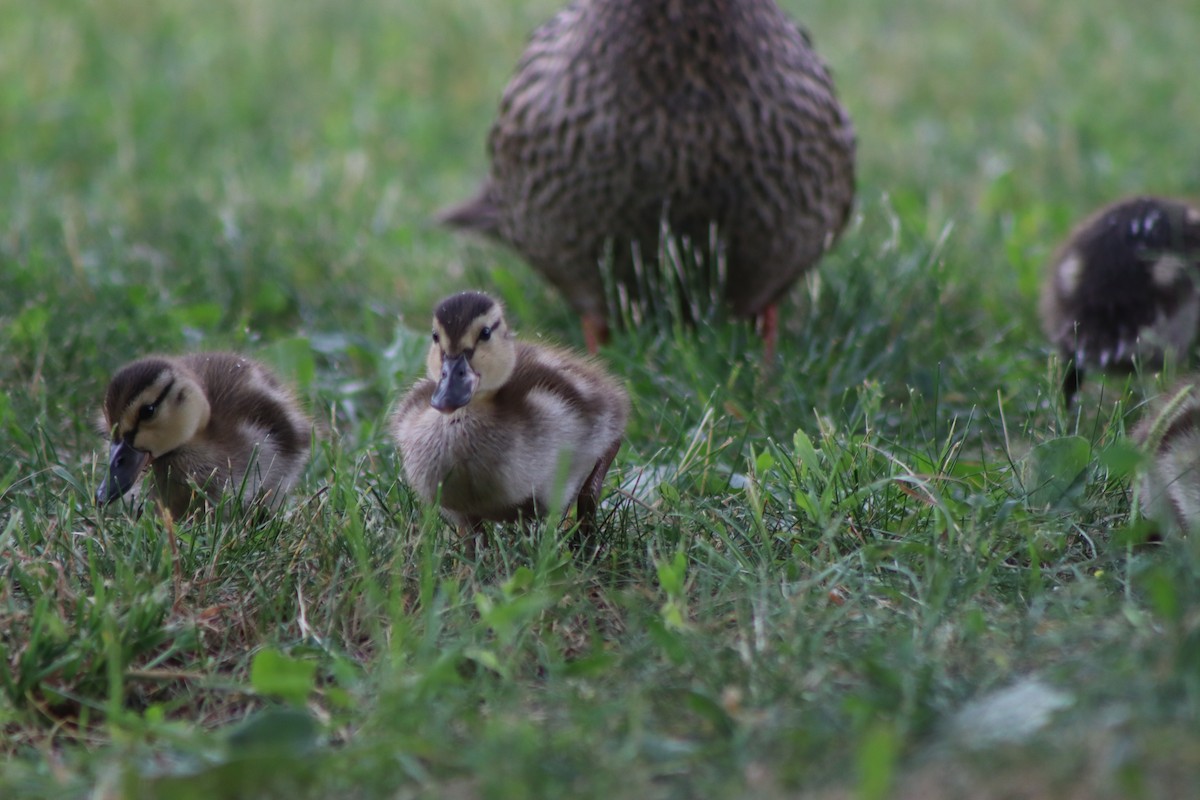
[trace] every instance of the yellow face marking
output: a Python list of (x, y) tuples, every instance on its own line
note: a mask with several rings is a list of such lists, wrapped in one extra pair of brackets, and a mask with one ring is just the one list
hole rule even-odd
[(143, 450), (148, 449), (138, 442), (148, 431), (152, 437), (152, 430), (160, 424), (160, 412), (170, 390), (174, 388), (175, 380), (174, 375), (169, 371), (164, 371), (148, 386), (131, 399), (122, 411), (115, 425), (114, 440), (124, 439), (132, 434), (134, 446)]
[(479, 380), (477, 391), (489, 391), (499, 388), (507, 381), (515, 364), (515, 348), (505, 322), (502, 310), (498, 305), (472, 320), (463, 333), (454, 339), (436, 318), (433, 324), (433, 341), (427, 356), (427, 374), (430, 380), (437, 381), (441, 379), (442, 369), (445, 358), (466, 354), (467, 363)]
[(133, 447), (157, 457), (169, 452), (190, 441), (207, 420), (208, 404), (194, 383), (169, 370), (163, 372), (155, 381), (136, 395), (125, 407), (113, 428), (113, 441), (130, 438)]

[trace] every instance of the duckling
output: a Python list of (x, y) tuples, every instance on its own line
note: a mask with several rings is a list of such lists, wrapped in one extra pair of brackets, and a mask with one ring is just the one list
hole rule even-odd
[(172, 517), (179, 518), (231, 491), (256, 507), (277, 508), (295, 484), (308, 458), (313, 422), (300, 408), (293, 394), (268, 368), (250, 359), (229, 353), (200, 353), (178, 357), (153, 356), (130, 363), (115, 374), (106, 391), (102, 412), (104, 431), (112, 436), (107, 472), (96, 494), (98, 504), (106, 505), (129, 493), (148, 466), (154, 474), (153, 496)]
[(757, 317), (769, 358), (777, 336), (778, 302), (792, 284), (830, 249), (847, 223), (854, 194), (856, 137), (850, 118), (838, 99), (827, 67), (813, 49), (808, 35), (771, 0), (576, 0), (535, 32), (503, 95), (488, 142), (491, 170), (476, 198), (440, 214), (443, 223), (496, 238), (514, 248), (559, 291), (582, 320), (586, 345), (593, 355), (608, 336), (606, 295), (599, 266), (611, 241), (612, 276), (632, 297), (638, 297), (635, 251), (649, 263), (657, 256), (662, 228), (698, 246), (709, 242), (715, 225), (726, 267), (724, 298), (737, 316)]
[(468, 291), (445, 298), (435, 309), (431, 344), (426, 361), (427, 376), (417, 382), (398, 403), (390, 423), (400, 451), (406, 480), (426, 503), (440, 503), (443, 513), (468, 540), (467, 551), (473, 556), (476, 537), (485, 542), (483, 523), (535, 519), (576, 499), (581, 539), (590, 539), (603, 481), (619, 448), (630, 409), (627, 393), (597, 365), (563, 350), (516, 341), (499, 302), (484, 293)]
[(1149, 451), (1150, 460), (1140, 483), (1139, 503), (1145, 516), (1185, 533), (1200, 521), (1200, 377), (1192, 376), (1152, 403), (1148, 412), (1135, 428), (1131, 437)]
[(1200, 264), (1200, 210), (1176, 200), (1147, 196), (1124, 199), (1097, 210), (1074, 230), (1052, 260), (1044, 285), (1040, 307), (1044, 332), (1059, 349), (1068, 366), (1062, 389), (1068, 407), (1082, 383), (1085, 369), (1131, 371), (1135, 358), (1153, 369), (1161, 365), (1166, 357), (1181, 362), (1195, 338), (1200, 311), (1196, 271)]

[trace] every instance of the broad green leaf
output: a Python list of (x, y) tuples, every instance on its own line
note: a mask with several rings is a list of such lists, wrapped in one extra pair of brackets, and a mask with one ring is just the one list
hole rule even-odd
[(1098, 460), (1108, 471), (1110, 476), (1114, 478), (1124, 478), (1134, 474), (1145, 460), (1144, 454), (1133, 442), (1127, 439), (1119, 439), (1103, 449), (1098, 454)]
[(687, 564), (686, 555), (679, 550), (669, 562), (665, 559), (656, 560), (656, 568), (660, 586), (671, 597), (682, 595), (687, 571)]
[(285, 655), (274, 649), (264, 649), (255, 656), (251, 665), (250, 678), (252, 687), (260, 694), (280, 697), (292, 703), (302, 704), (313, 690), (317, 665), (313, 662), (298, 660)]
[(255, 714), (230, 732), (227, 739), (234, 757), (265, 753), (284, 755), (302, 755), (314, 749), (319, 742), (320, 729), (312, 715), (302, 709), (290, 708), (274, 708)]
[(260, 351), (260, 357), (303, 391), (307, 390), (314, 382), (316, 374), (316, 364), (313, 354), (313, 347), (306, 337), (291, 337), (277, 341)]
[(798, 464), (801, 468), (802, 476), (805, 470), (820, 474), (820, 459), (808, 435), (801, 429), (796, 429), (793, 438), (793, 446)]
[(856, 796), (861, 800), (882, 800), (889, 796), (894, 777), (895, 769), (902, 743), (894, 728), (885, 724), (877, 724), (868, 729), (859, 747), (857, 755), (858, 776), (859, 780)]
[(1078, 488), (1090, 463), (1092, 453), (1090, 443), (1081, 436), (1066, 436), (1041, 443), (1026, 456), (1021, 465), (1021, 475), (1028, 505), (1038, 508), (1052, 506), (1064, 500)]

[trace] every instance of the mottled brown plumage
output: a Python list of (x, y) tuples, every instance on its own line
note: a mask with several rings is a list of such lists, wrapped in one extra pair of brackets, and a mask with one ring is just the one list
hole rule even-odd
[(154, 476), (153, 498), (176, 518), (229, 494), (257, 507), (276, 508), (297, 480), (309, 453), (313, 425), (292, 394), (268, 368), (250, 359), (230, 353), (201, 353), (177, 357), (151, 356), (134, 362), (117, 371), (106, 390), (101, 422), (106, 436), (111, 436), (109, 463), (96, 500), (107, 505), (133, 489), (148, 466)]
[(398, 403), (392, 418), (392, 431), (401, 452), (406, 479), (426, 503), (437, 503), (463, 535), (480, 534), (485, 521), (532, 520), (577, 500), (578, 518), (585, 537), (593, 524), (602, 483), (621, 441), (630, 407), (626, 392), (597, 365), (563, 350), (515, 341), (499, 304), (483, 293), (465, 292), (445, 299), (435, 311), (432, 342), (427, 358), (427, 372)]
[(707, 243), (714, 223), (720, 233), (727, 265), (726, 298), (736, 314), (774, 319), (773, 307), (792, 283), (827, 251), (846, 224), (853, 200), (855, 135), (849, 117), (837, 100), (827, 68), (813, 50), (807, 35), (770, 0), (577, 0), (536, 31), (503, 96), (489, 140), (491, 171), (478, 197), (442, 215), (444, 222), (497, 237), (517, 250), (560, 291), (584, 320), (591, 350), (606, 331), (606, 303), (598, 264), (611, 240), (614, 276), (632, 291), (633, 248), (648, 260), (656, 257), (662, 223), (697, 246)]
[(1161, 365), (1165, 355), (1181, 363), (1195, 338), (1200, 317), (1200, 274), (1200, 211), (1180, 201), (1154, 197), (1131, 197), (1103, 207), (1084, 220), (1070, 235), (1050, 263), (1040, 302), (1043, 330), (1059, 350), (1067, 366), (1063, 389), (1068, 405), (1081, 385), (1085, 370), (1131, 371), (1136, 359), (1151, 369)]

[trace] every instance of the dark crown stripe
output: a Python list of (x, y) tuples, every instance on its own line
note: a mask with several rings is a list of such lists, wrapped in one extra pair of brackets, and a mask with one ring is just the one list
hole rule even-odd
[(457, 294), (447, 298), (440, 303), (435, 311), (435, 318), (450, 339), (457, 341), (464, 335), (472, 322), (477, 318), (497, 305), (495, 301), (487, 295), (479, 292), (468, 291)]
[(134, 362), (120, 369), (110, 382), (106, 392), (104, 404), (105, 413), (110, 422), (114, 422), (137, 395), (153, 384), (162, 374), (171, 368), (169, 363), (161, 359), (151, 358)]

